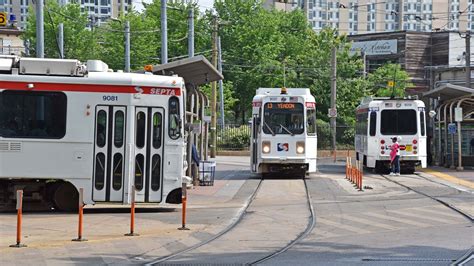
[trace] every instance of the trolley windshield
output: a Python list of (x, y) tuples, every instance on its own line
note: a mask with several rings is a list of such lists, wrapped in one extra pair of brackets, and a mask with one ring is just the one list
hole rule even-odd
[(405, 110), (382, 110), (381, 115), (381, 125), (380, 129), (382, 135), (413, 135), (417, 133), (417, 122), (416, 111), (411, 109), (407, 109)]
[(265, 134), (270, 134), (274, 135), (279, 134), (288, 134), (293, 135), (302, 134), (304, 131), (304, 111), (303, 104), (299, 103), (289, 103), (275, 102), (265, 103), (264, 109), (263, 126), (263, 130)]

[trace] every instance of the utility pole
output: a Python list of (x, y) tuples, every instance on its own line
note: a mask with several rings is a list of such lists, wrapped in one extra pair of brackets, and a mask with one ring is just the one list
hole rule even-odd
[(471, 78), (470, 55), (470, 37), (471, 39), (470, 31), (467, 31), (466, 34), (465, 38), (466, 50), (466, 87), (471, 88)]
[(37, 0), (36, 3), (36, 57), (39, 58), (44, 58), (44, 9), (44, 4), (43, 0)]
[(125, 1), (127, 0), (121, 0), (121, 6), (120, 4), (121, 10), (121, 15), (124, 16), (125, 16)]
[(63, 28), (64, 24), (62, 23), (60, 23), (58, 27), (59, 50), (61, 60), (62, 59), (64, 59), (64, 27)]
[(361, 55), (363, 62), (363, 74), (364, 80), (367, 76), (367, 70), (366, 61), (367, 63), (366, 57), (366, 53), (363, 51), (362, 50)]
[[(224, 103), (223, 84), (223, 82), (221, 78), (218, 82), (219, 82), (219, 86), (220, 110), (220, 124), (222, 127), (223, 129), (225, 122)], [(218, 58), (218, 70), (222, 75), (222, 55), (221, 44), (221, 40), (220, 35), (217, 40)]]
[(332, 111), (330, 115), (331, 128), (332, 136), (332, 145), (333, 151), (334, 161), (336, 161), (336, 119), (337, 115), (336, 102), (336, 88), (337, 66), (336, 51), (337, 53), (336, 47), (333, 47), (331, 53), (331, 98), (330, 102)]
[(161, 63), (164, 64), (168, 63), (167, 41), (167, 1), (165, 0), (161, 0)]
[(124, 29), (125, 37), (125, 72), (130, 72), (130, 23), (127, 19), (127, 21), (125, 21), (125, 31)]
[[(211, 141), (211, 150), (210, 154), (211, 158), (216, 158), (217, 134), (217, 122), (216, 111), (217, 94), (216, 89), (217, 85), (215, 81), (211, 83), (211, 122), (210, 133)], [(217, 17), (213, 15), (212, 22), (212, 29), (213, 27), (212, 36), (212, 63), (214, 67), (217, 67), (217, 36), (218, 26)]]
[(188, 39), (188, 56), (190, 57), (194, 57), (194, 9), (191, 5), (188, 16)]

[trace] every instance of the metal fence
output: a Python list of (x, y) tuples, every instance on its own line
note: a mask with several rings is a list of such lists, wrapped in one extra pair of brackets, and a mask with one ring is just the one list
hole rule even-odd
[(217, 128), (217, 150), (250, 150), (251, 127), (249, 125), (229, 124), (224, 125), (226, 126), (219, 125)]
[[(352, 126), (340, 125), (336, 125), (336, 146), (337, 150), (350, 150), (354, 149), (355, 128)], [(328, 150), (332, 149), (332, 133), (331, 128), (329, 123), (322, 124), (318, 124), (317, 130), (318, 142), (318, 150)]]
[[(223, 127), (219, 125), (217, 128), (217, 150), (221, 151), (226, 150), (232, 151), (235, 150), (249, 150), (250, 146), (251, 130), (250, 125), (231, 124), (227, 124)], [(353, 126), (346, 126), (342, 125), (336, 127), (336, 145), (338, 150), (350, 150), (354, 149), (354, 138), (355, 130)], [(325, 123), (323, 124), (318, 124), (317, 132), (318, 140), (318, 150), (328, 150), (332, 149), (332, 140), (331, 129), (329, 123)]]

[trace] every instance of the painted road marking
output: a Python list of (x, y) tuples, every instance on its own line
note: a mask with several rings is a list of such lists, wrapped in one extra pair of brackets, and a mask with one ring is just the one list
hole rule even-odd
[(409, 213), (405, 211), (399, 211), (391, 210), (387, 212), (389, 212), (398, 214), (403, 216), (407, 216), (417, 218), (423, 219), (446, 224), (450, 224), (457, 223), (456, 221), (443, 219), (441, 218), (436, 218), (429, 216), (423, 216), (419, 214), (413, 213)]
[(401, 223), (408, 224), (421, 227), (427, 227), (427, 224), (423, 223), (416, 222), (411, 220), (408, 220), (391, 216), (384, 215), (375, 213), (366, 213), (366, 215), (367, 215), (379, 218), (381, 219), (393, 221)]
[[(438, 206), (432, 206), (434, 207), (429, 207), (433, 209), (420, 208), (416, 208), (417, 211), (434, 214), (436, 215), (460, 219), (460, 215), (456, 214), (449, 213), (446, 211), (451, 211), (444, 206), (440, 206), (440, 208), (436, 207)], [(434, 210), (437, 209), (438, 209), (438, 211)]]
[(352, 226), (339, 223), (340, 222), (335, 222), (321, 218), (319, 218), (318, 217), (317, 222), (320, 223), (332, 226), (338, 228), (342, 229), (356, 233), (371, 233), (371, 231), (366, 230)]
[(391, 226), (386, 224), (379, 223), (372, 220), (369, 220), (362, 218), (350, 216), (344, 216), (343, 219), (345, 219), (372, 226), (383, 228), (389, 230), (397, 230), (401, 228)]
[(445, 173), (440, 172), (430, 169), (419, 169), (422, 171), (429, 174), (440, 178), (453, 183), (474, 189), (474, 182), (469, 181), (459, 178), (455, 177)]

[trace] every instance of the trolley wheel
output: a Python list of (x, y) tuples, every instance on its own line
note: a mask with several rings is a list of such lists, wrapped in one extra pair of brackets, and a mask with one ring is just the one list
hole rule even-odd
[(70, 212), (72, 211), (76, 211), (78, 208), (79, 194), (77, 190), (71, 183), (65, 182), (60, 182), (55, 188), (52, 199), (54, 205), (57, 210)]

